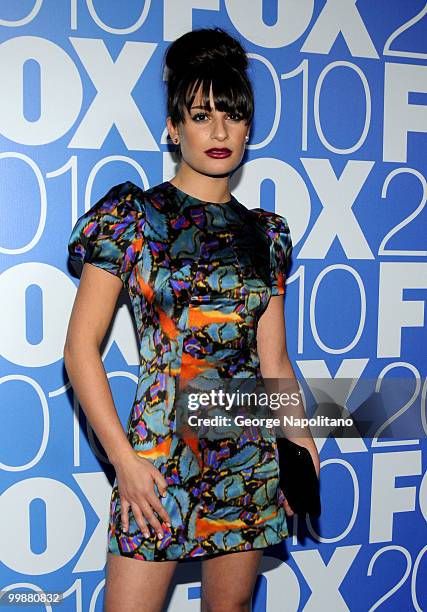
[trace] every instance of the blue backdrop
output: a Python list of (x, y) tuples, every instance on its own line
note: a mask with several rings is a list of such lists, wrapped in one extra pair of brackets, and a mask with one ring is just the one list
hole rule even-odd
[[(66, 329), (78, 282), (67, 262), (67, 241), (75, 220), (113, 185), (128, 179), (146, 188), (173, 177), (175, 168), (167, 143), (165, 98), (161, 72), (162, 55), (168, 43), (192, 28), (219, 25), (240, 38), (249, 54), (256, 98), (255, 119), (245, 160), (232, 179), (232, 192), (245, 206), (274, 210), (288, 219), (294, 245), (293, 262), (287, 282), (286, 315), (289, 353), (299, 378), (349, 379), (398, 376), (411, 382), (407, 393), (392, 410), (396, 421), (409, 409), (426, 425), (426, 305), (427, 274), (426, 213), (427, 93), (426, 2), (418, 0), (131, 0), (3, 0), (0, 9), (0, 141), (1, 213), (0, 236), (0, 406), (1, 410), (0, 449), (1, 488), (0, 587), (6, 590), (21, 586), (65, 593), (62, 611), (102, 610), (108, 511), (112, 470), (70, 389), (62, 359)], [(308, 522), (302, 538), (300, 524), (289, 522), (294, 535), (265, 553), (254, 599), (254, 611), (305, 610), (423, 610), (427, 608), (427, 507), (426, 446), (424, 434), (413, 439), (317, 439), (322, 465), (323, 514), (318, 524)], [(125, 300), (120, 306), (102, 356), (123, 425), (133, 400), (138, 366), (138, 350), (130, 313)], [(169, 610), (199, 610), (200, 584), (198, 562), (179, 566)]]

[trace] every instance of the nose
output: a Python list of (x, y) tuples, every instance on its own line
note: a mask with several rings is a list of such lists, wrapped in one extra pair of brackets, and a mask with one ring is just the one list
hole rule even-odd
[(213, 122), (212, 127), (211, 137), (216, 139), (222, 141), (228, 138), (228, 130), (225, 118), (225, 112), (223, 115), (215, 117)]

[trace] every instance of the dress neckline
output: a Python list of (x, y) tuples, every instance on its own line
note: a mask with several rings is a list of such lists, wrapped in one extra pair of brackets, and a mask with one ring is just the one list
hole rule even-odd
[(200, 199), (185, 192), (176, 186), (168, 180), (163, 183), (165, 187), (173, 189), (178, 196), (179, 196), (181, 200), (187, 199), (203, 205), (226, 207), (236, 202), (235, 197), (231, 193), (231, 199), (225, 202), (213, 202)]

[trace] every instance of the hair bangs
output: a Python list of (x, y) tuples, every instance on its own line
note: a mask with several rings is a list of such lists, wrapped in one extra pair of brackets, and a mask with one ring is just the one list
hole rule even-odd
[(201, 70), (188, 72), (181, 80), (177, 88), (173, 107), (176, 112), (172, 120), (175, 125), (185, 120), (185, 108), (189, 113), (197, 92), (201, 87), (201, 105), (211, 112), (210, 101), (210, 91), (212, 86), (212, 94), (215, 107), (218, 111), (241, 115), (248, 125), (253, 119), (253, 107), (251, 90), (244, 75), (220, 62), (215, 62), (209, 70), (205, 64)]

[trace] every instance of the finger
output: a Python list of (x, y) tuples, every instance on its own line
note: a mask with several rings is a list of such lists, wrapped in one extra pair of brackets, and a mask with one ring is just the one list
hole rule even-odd
[(283, 505), (286, 507), (290, 507), (288, 502), (287, 498), (284, 498)]
[(288, 516), (293, 516), (294, 514), (294, 512), (290, 506), (286, 498), (285, 499), (283, 503), (283, 504), (285, 511)]
[(123, 498), (121, 498), (121, 527), (123, 531), (128, 531), (129, 523), (128, 515), (130, 504)]
[(152, 508), (148, 501), (146, 497), (141, 503), (140, 506), (143, 513), (144, 517), (153, 528), (160, 539), (164, 537), (164, 532), (160, 522), (155, 515)]
[(166, 480), (158, 469), (157, 469), (153, 475), (154, 480), (157, 486), (159, 492), (162, 496), (166, 495), (168, 484)]
[(150, 537), (150, 532), (145, 519), (140, 509), (136, 503), (132, 503), (132, 511), (135, 518), (135, 520), (139, 528), (145, 537)]
[(172, 522), (168, 513), (162, 504), (160, 499), (153, 491), (153, 494), (147, 494), (146, 499), (150, 505), (153, 509), (170, 528)]

